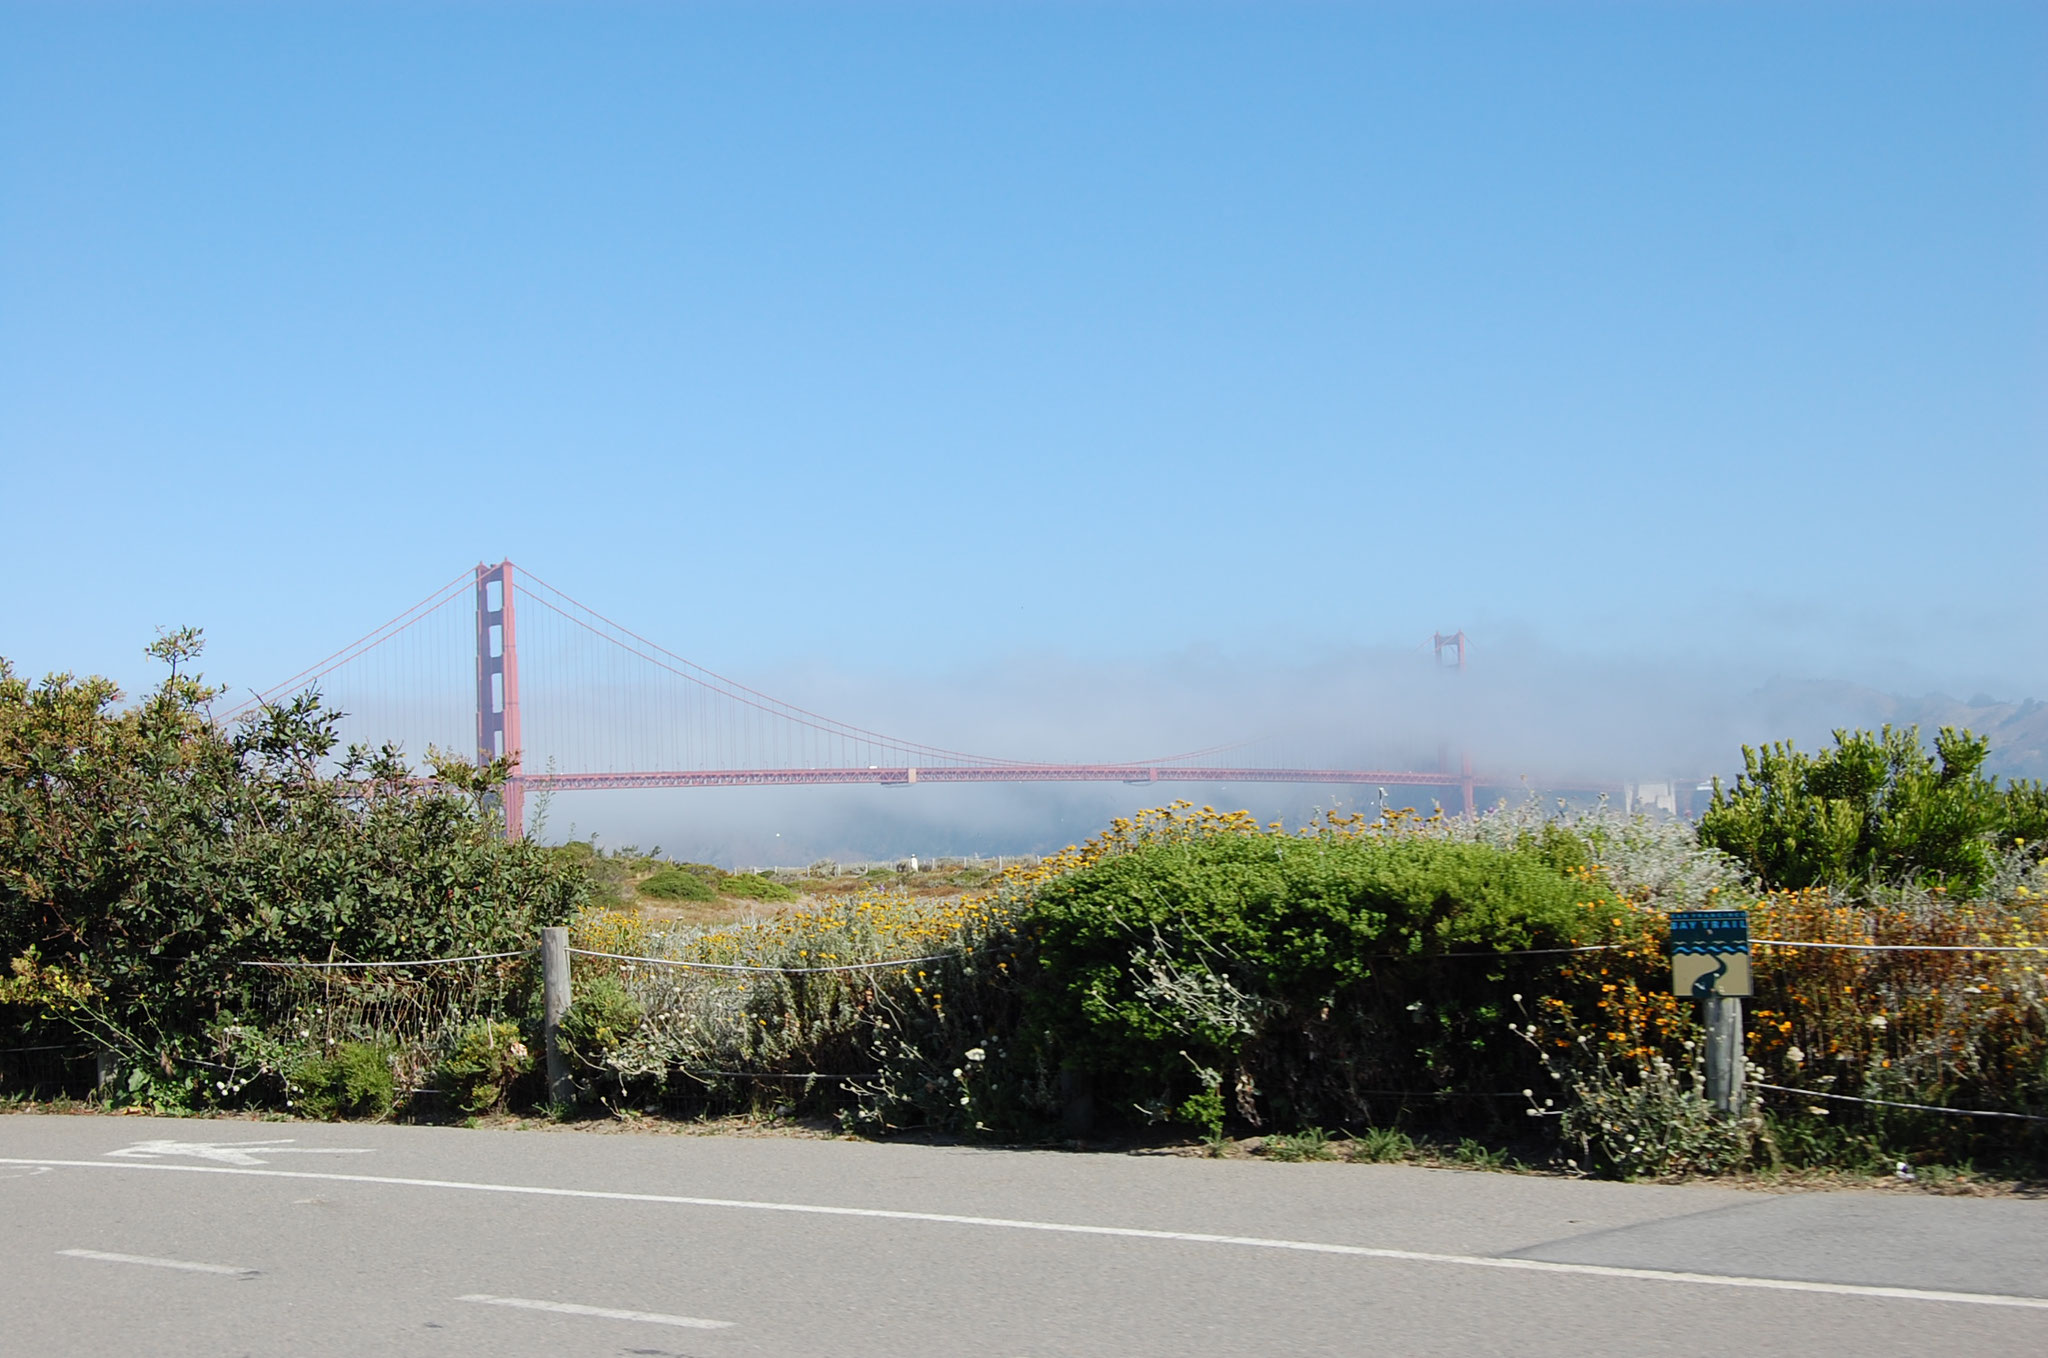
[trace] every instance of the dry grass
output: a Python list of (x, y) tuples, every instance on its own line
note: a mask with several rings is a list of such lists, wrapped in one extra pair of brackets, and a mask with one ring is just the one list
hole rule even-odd
[(656, 901), (644, 898), (637, 898), (630, 912), (654, 929), (665, 930), (676, 927), (697, 928), (715, 928), (761, 924), (807, 908), (808, 902), (765, 902), (739, 897), (720, 897), (710, 902), (678, 902)]

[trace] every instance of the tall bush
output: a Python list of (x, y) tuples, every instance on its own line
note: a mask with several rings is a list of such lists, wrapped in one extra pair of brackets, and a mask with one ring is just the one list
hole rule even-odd
[(1214, 1122), (1218, 1098), (1247, 1123), (1289, 1126), (1368, 1121), (1377, 1099), (1491, 1091), (1528, 1078), (1534, 1060), (1507, 1029), (1507, 998), (1518, 986), (1558, 974), (1560, 955), (1510, 956), (1526, 950), (1568, 949), (1613, 929), (1624, 909), (1593, 875), (1561, 868), (1539, 845), (1495, 846), (1403, 831), (1402, 823), (1334, 824), (1308, 835), (1288, 835), (1238, 816), (1176, 816), (1171, 810), (1125, 826), (1083, 867), (1053, 871), (1030, 890), (1022, 927), (1035, 944), (1037, 970), (1025, 1010), (1029, 1039), (1089, 1082), (1111, 1107)]
[(2002, 788), (1982, 771), (1990, 743), (1966, 730), (1942, 727), (1931, 754), (1923, 747), (1917, 726), (1898, 731), (1887, 725), (1880, 732), (1836, 731), (1834, 748), (1809, 756), (1785, 741), (1743, 750), (1744, 770), (1730, 790), (1716, 780), (1711, 805), (1698, 824), (1699, 840), (1736, 858), (1767, 890), (1824, 887), (1865, 889), (1910, 883), (1965, 894), (1983, 891), (1997, 870), (1999, 850), (2048, 841), (2048, 790), (2036, 782), (2013, 782)]
[(202, 1031), (250, 1005), (257, 974), (237, 964), (263, 959), (425, 957), (528, 948), (537, 926), (564, 922), (582, 899), (585, 878), (572, 862), (533, 845), (505, 842), (491, 805), (503, 764), (484, 770), (436, 756), (434, 780), (418, 779), (396, 748), (336, 750), (335, 714), (310, 693), (264, 710), (232, 732), (211, 719), (213, 691), (183, 671), (200, 647), (196, 632), (168, 635), (150, 649), (172, 667), (162, 685), (129, 708), (108, 680), (57, 675), (30, 685), (0, 661), (0, 958), (26, 960), (8, 994), (15, 1012), (81, 1027), (134, 1062), (169, 1066), (199, 1048)]

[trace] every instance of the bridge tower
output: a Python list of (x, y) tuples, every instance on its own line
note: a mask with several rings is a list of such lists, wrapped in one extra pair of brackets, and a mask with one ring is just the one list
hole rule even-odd
[[(1462, 674), (1466, 667), (1466, 635), (1460, 630), (1452, 634), (1435, 633), (1432, 638), (1437, 664), (1441, 667), (1453, 668)], [(1450, 653), (1451, 658), (1446, 660), (1446, 652)]]
[(493, 566), (480, 563), (475, 567), (477, 639), (477, 759), (479, 768), (504, 755), (511, 759), (510, 775), (503, 789), (502, 803), (507, 839), (519, 839), (523, 830), (523, 785), (520, 766), (521, 736), (516, 641), (513, 564), (507, 559)]
[[(1466, 668), (1467, 636), (1461, 629), (1451, 634), (1439, 632), (1433, 634), (1432, 641), (1439, 669), (1453, 670), (1461, 676)], [(1463, 813), (1468, 820), (1474, 817), (1476, 810), (1476, 792), (1471, 757), (1468, 749), (1460, 749), (1460, 766)], [(1448, 772), (1448, 758), (1440, 755), (1440, 766), (1444, 772)]]

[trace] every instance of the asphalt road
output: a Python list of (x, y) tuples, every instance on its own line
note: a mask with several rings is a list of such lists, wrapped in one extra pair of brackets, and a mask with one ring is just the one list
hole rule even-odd
[(2048, 1202), (1858, 1192), (1779, 1195), (1716, 1188), (1624, 1185), (1386, 1166), (1295, 1165), (783, 1139), (16, 1115), (0, 1117), (0, 1352), (9, 1355), (470, 1354), (799, 1355), (1193, 1358), (1197, 1355), (2048, 1354)]

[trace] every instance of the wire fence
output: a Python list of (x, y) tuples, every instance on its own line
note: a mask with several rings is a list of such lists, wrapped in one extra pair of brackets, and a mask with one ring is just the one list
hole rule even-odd
[(35, 1098), (67, 1096), (81, 1097), (89, 1093), (97, 1083), (99, 1055), (94, 1049), (75, 1043), (34, 1043), (0, 1048), (0, 1096)]
[[(877, 1080), (866, 1043), (883, 998), (876, 979), (898, 982), (920, 967), (957, 971), (975, 961), (977, 949), (958, 949), (876, 960), (803, 964), (732, 961), (572, 947), (569, 956), (618, 982), (636, 1006), (633, 1032), (618, 1054), (625, 1070), (728, 1089), (754, 1082), (781, 1085)], [(367, 960), (275, 959), (240, 963), (257, 974), (255, 1017), (262, 1028), (280, 1038), (330, 1051), (343, 1042), (367, 1042), (390, 1047), (406, 1088), (424, 1088), (433, 1062), (470, 1023), (539, 1017), (537, 948), (444, 957)], [(68, 1043), (31, 1043), (0, 1050), (0, 1091), (90, 1089), (97, 1052)], [(1808, 939), (1754, 938), (1752, 947), (1879, 955), (1970, 954), (2016, 958), (2048, 955), (2048, 946), (1996, 944), (1834, 942)], [(1750, 1080), (1747, 1087), (1760, 1094), (1953, 1117), (2048, 1125), (2040, 1114), (1863, 1096)], [(1435, 963), (1641, 951), (1639, 945), (1606, 943), (1560, 947), (1375, 955), (1377, 959)], [(776, 1043), (772, 1022), (808, 1024), (839, 1037), (805, 1049), (832, 1062), (782, 1069), (798, 1051)], [(1375, 1097), (1433, 1100), (1512, 1098), (1512, 1091), (1364, 1090)]]
[(2035, 1123), (2048, 1123), (2048, 1117), (2029, 1114), (1989, 1110), (1964, 1109), (1945, 1106), (1837, 1094), (1807, 1089), (1783, 1086), (1750, 1080), (1748, 1087), (1809, 1098), (1958, 1116), (2016, 1120)]
[(464, 963), (506, 960), (532, 956), (536, 949), (526, 949), (521, 951), (469, 955), (449, 958), (417, 959), (379, 961), (332, 961), (268, 960), (239, 962), (241, 967), (276, 970), (328, 970), (383, 969), (448, 966)]
[(269, 962), (245, 964), (259, 971), (254, 1016), (260, 1029), (282, 1040), (330, 1053), (343, 1043), (366, 1043), (390, 1048), (400, 1081), (407, 1089), (424, 1087), (432, 1063), (471, 1023), (497, 1021), (520, 1012), (533, 988), (533, 949), (513, 952), (379, 962)]
[(1783, 948), (1885, 953), (1921, 952), (1938, 953), (2005, 954), (2034, 954), (2048, 957), (2048, 946), (2030, 945), (1969, 945), (1845, 943), (1774, 939), (1750, 939), (1751, 945)]
[(568, 951), (570, 955), (632, 964), (731, 974), (802, 975), (897, 970), (921, 964), (955, 960), (967, 955), (961, 951), (890, 960), (818, 966), (761, 965), (712, 963), (687, 959), (619, 954), (571, 947)]

